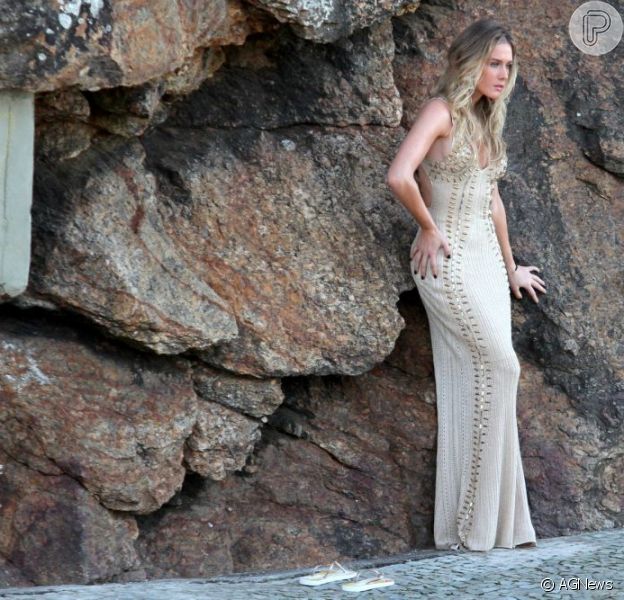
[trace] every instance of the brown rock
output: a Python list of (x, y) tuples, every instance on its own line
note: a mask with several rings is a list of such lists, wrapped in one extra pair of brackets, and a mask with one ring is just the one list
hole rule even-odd
[(74, 121), (57, 121), (48, 123), (42, 123), (36, 130), (36, 145), (35, 150), (38, 158), (58, 160), (62, 161), (74, 158), (89, 148), (96, 131), (93, 126)]
[[(393, 352), (385, 359), (385, 363), (414, 378), (427, 388), (427, 396), (431, 390), (430, 383), (434, 376), (434, 369), (431, 342), (426, 312), (419, 297), (418, 291), (415, 287), (412, 291), (403, 293), (397, 306), (406, 324), (398, 337)], [(435, 395), (427, 400), (430, 404), (435, 404)]]
[(185, 448), (185, 461), (189, 468), (199, 474), (217, 480), (223, 480), (227, 473), (242, 468), (245, 464), (247, 458), (252, 452), (255, 444), (260, 438), (260, 422), (245, 416), (227, 407), (214, 403), (199, 403), (197, 419), (194, 426), (192, 436), (187, 440)]
[[(133, 541), (138, 536), (134, 520), (106, 509), (143, 514), (155, 511), (180, 489), (187, 469), (219, 481), (229, 472), (242, 468), (258, 440), (261, 421), (209, 399), (214, 397), (266, 417), (282, 400), (278, 382), (242, 381), (237, 393), (232, 393), (233, 377), (205, 367), (196, 367), (203, 400), (195, 397), (189, 361), (142, 355), (100, 338), (87, 328), (80, 333), (66, 325), (50, 325), (34, 314), (28, 320), (10, 312), (0, 317), (0, 348), (4, 357), (0, 369), (0, 485), (0, 557), (6, 557), (7, 565), (0, 560), (0, 585), (16, 585), (141, 579), (145, 575), (134, 553)], [(51, 535), (62, 552), (43, 542)], [(246, 388), (250, 398), (242, 398)]]
[(37, 157), (44, 160), (49, 160), (53, 163), (73, 158), (77, 156), (89, 147), (96, 130), (89, 122), (91, 111), (87, 98), (77, 88), (68, 88), (63, 90), (39, 94), (35, 98), (36, 135), (35, 150)]
[[(368, 167), (386, 162), (384, 148), (354, 166), (350, 157), (365, 155), (382, 138), (387, 150), (397, 143), (392, 137), (375, 131), (321, 130), (293, 131), (293, 139), (250, 131), (212, 132), (212, 137), (183, 129), (161, 129), (144, 138), (150, 166), (158, 176), (157, 182), (145, 168), (141, 146), (106, 138), (73, 161), (53, 164), (48, 151), (36, 171), (35, 242), (30, 292), (40, 299), (81, 312), (116, 335), (142, 344), (161, 353), (211, 349), (206, 359), (237, 372), (266, 376), (306, 372), (359, 372), (386, 356), (402, 324), (387, 293), (382, 291), (389, 279), (391, 285), (408, 286), (406, 274), (385, 260), (386, 251), (375, 239), (396, 239), (395, 229), (405, 229), (406, 211), (394, 201), (383, 209), (394, 213), (393, 221), (381, 217), (379, 199), (386, 193), (382, 172)], [(352, 116), (361, 122), (392, 119), (397, 116), (396, 93), (390, 74), (391, 28), (386, 24), (358, 37), (355, 48), (335, 49), (351, 63), (343, 72), (359, 91), (344, 103), (344, 113), (331, 116), (339, 124)], [(148, 84), (130, 89), (88, 94), (93, 109), (89, 123), (126, 135), (143, 131), (158, 108), (162, 85)], [(239, 145), (250, 143), (266, 156), (253, 180), (241, 180), (218, 155), (229, 155), (234, 164), (249, 171), (249, 152), (240, 152)], [(317, 255), (315, 237), (340, 239), (344, 228), (361, 241), (332, 249), (330, 256)], [(346, 260), (362, 263), (355, 273), (339, 273), (327, 263), (342, 255)], [(248, 257), (275, 246), (264, 268), (247, 271)], [(250, 229), (247, 224), (271, 214), (292, 224), (292, 232), (283, 231), (281, 222)], [(241, 197), (261, 192), (264, 198), (252, 205), (224, 200), (232, 193)], [(237, 237), (247, 228), (247, 249), (220, 241), (222, 235)], [(348, 312), (343, 301), (360, 303), (352, 324), (339, 313)], [(344, 321), (345, 334), (327, 336), (328, 326), (335, 320)], [(305, 321), (324, 322), (324, 328), (299, 332), (302, 315)], [(327, 181), (322, 175), (330, 161), (345, 165)], [(323, 198), (326, 193), (345, 197), (344, 204), (330, 207)], [(291, 166), (281, 174), (270, 172), (268, 160)], [(338, 340), (344, 358), (323, 357)], [(238, 334), (235, 319), (244, 330), (231, 350), (222, 344)], [(308, 121), (322, 106), (308, 106), (299, 114)], [(312, 73), (315, 66), (310, 42), (304, 56)], [(295, 182), (303, 177), (311, 193), (302, 195)], [(370, 341), (379, 327), (386, 331), (380, 345)], [(368, 207), (349, 202), (356, 190)], [(282, 311), (282, 320), (269, 329), (274, 311)], [(366, 59), (366, 71), (359, 64), (366, 48), (375, 48)], [(291, 308), (304, 308), (287, 323), (284, 319)], [(287, 286), (282, 298), (273, 296), (273, 287)], [(247, 306), (241, 305), (240, 289), (250, 292)], [(61, 274), (81, 272), (70, 284)], [(368, 92), (369, 104), (360, 104), (361, 90)], [(227, 298), (210, 285), (213, 280), (222, 286)], [(265, 296), (265, 308), (256, 308), (258, 296)], [(292, 151), (299, 147), (312, 149), (304, 155)], [(393, 104), (386, 104), (379, 93), (381, 88)], [(185, 114), (181, 104), (172, 123)], [(240, 56), (231, 63), (238, 68), (244, 62)], [(339, 98), (337, 89), (328, 89), (328, 95)], [(341, 281), (347, 282), (344, 289), (332, 289)], [(279, 198), (293, 196), (292, 206)], [(279, 42), (283, 45), (294, 41), (286, 36)], [(201, 161), (187, 161), (190, 156), (202, 156)], [(216, 180), (223, 181), (220, 191), (213, 186)], [(347, 354), (359, 355), (351, 365)], [(224, 82), (213, 88), (223, 91)], [(334, 219), (336, 209), (344, 214)]]
[[(280, 408), (263, 431), (263, 440), (242, 471), (218, 483), (208, 483), (189, 475), (180, 494), (156, 514), (139, 517), (141, 533), (137, 544), (150, 577), (203, 576), (247, 570), (310, 566), (329, 560), (377, 556), (431, 543), (433, 467), (436, 424), (432, 405), (431, 358), (425, 351), (418, 360), (411, 347), (417, 331), (427, 331), (423, 307), (400, 305), (403, 317), (413, 316), (389, 360), (394, 365), (409, 365), (420, 375), (418, 380), (394, 366), (384, 365), (361, 377), (294, 378), (283, 381), (288, 403)], [(195, 551), (198, 543), (204, 551)]]
[(84, 92), (92, 107), (91, 124), (114, 134), (126, 137), (133, 137), (141, 135), (150, 127), (160, 124), (168, 117), (170, 104), (176, 102), (179, 98), (198, 89), (204, 80), (213, 76), (225, 60), (224, 53), (221, 48), (201, 48), (196, 50), (192, 57), (179, 68), (161, 77), (136, 86), (118, 87), (91, 92)]
[(170, 498), (181, 485), (186, 471), (183, 462), (183, 447), (197, 419), (197, 401), (193, 390), (188, 364), (132, 354), (113, 344), (87, 342), (83, 336), (61, 326), (48, 326), (37, 320), (5, 319), (0, 320), (2, 359), (0, 366), (0, 382), (3, 400), (0, 406), (0, 443), (5, 452), (29, 467), (47, 475), (68, 475), (77, 481), (107, 508), (140, 513), (153, 511)]
[(523, 361), (519, 385), (518, 412), (519, 430), (523, 463), (534, 524), (541, 537), (566, 535), (581, 531), (608, 529), (623, 524), (622, 501), (623, 481), (618, 465), (621, 461), (621, 449), (624, 442), (624, 433), (622, 429), (605, 436), (604, 425), (599, 421), (588, 417), (575, 408), (574, 403), (560, 391), (547, 384), (544, 376), (534, 365)]
[(279, 379), (259, 379), (251, 377), (241, 377), (217, 370), (204, 365), (197, 365), (194, 371), (194, 380), (195, 390), (202, 399), (218, 403), (226, 407), (232, 408), (240, 413), (261, 419), (273, 413), (283, 400), (283, 394)]
[(323, 125), (382, 125), (394, 127), (400, 123), (402, 106), (393, 78), (392, 63), (394, 48), (391, 23), (386, 21), (330, 44), (319, 44), (298, 38), (286, 27), (274, 34), (258, 34), (241, 47), (226, 47), (224, 65), (196, 91), (183, 100), (170, 107), (170, 117), (167, 124), (182, 127), (255, 127), (265, 130), (301, 123)]
[(61, 3), (51, 0), (32, 0), (26, 4), (19, 0), (5, 0), (0, 18), (0, 88), (15, 88), (37, 92), (76, 86), (82, 89), (93, 90), (121, 85), (128, 86), (137, 85), (180, 69), (198, 48), (242, 43), (250, 33), (273, 27), (265, 15), (256, 10), (244, 10), (240, 0), (192, 0), (182, 3), (154, 0), (147, 4), (141, 0), (117, 0), (113, 2), (86, 1)]
[(213, 291), (197, 271), (195, 264), (176, 249), (162, 217), (169, 218), (166, 208), (159, 214), (155, 177), (145, 170), (143, 148), (138, 142), (124, 143), (118, 138), (109, 138), (79, 155), (75, 160), (56, 164), (54, 173), (46, 163), (39, 163), (35, 175), (37, 194), (33, 215), (35, 226), (30, 288), (48, 301), (76, 310), (109, 330), (112, 334), (141, 343), (160, 353), (177, 353), (191, 348), (206, 348), (217, 342), (234, 337), (238, 331), (231, 307)]
[(394, 202), (383, 205), (383, 176), (376, 165), (383, 163), (383, 152), (359, 162), (351, 159), (375, 148), (388, 148), (393, 140), (383, 132), (369, 130), (298, 128), (273, 133), (244, 130), (203, 132), (166, 128), (143, 140), (165, 198), (160, 205), (169, 207), (168, 232), (193, 264), (206, 266), (201, 275), (235, 309), (240, 335), (200, 352), (205, 361), (233, 372), (266, 377), (306, 373), (360, 373), (370, 368), (390, 352), (404, 322), (395, 310), (396, 290), (409, 284), (398, 253), (387, 249), (408, 239), (405, 210)]
[[(418, 342), (417, 331), (429, 336), (424, 314), (414, 292), (405, 296), (400, 308), (408, 324), (391, 356), (380, 366), (359, 377), (291, 378), (284, 380), (286, 400), (264, 428), (262, 441), (242, 472), (214, 485), (189, 476), (176, 500), (153, 515), (140, 518), (138, 548), (149, 577), (193, 576), (262, 569), (299, 568), (327, 562), (386, 555), (432, 545), (433, 504), (436, 442), (435, 395), (430, 353), (416, 358), (412, 346)], [(617, 464), (623, 436), (604, 437), (600, 424), (580, 414), (566, 395), (547, 384), (537, 368), (523, 360), (517, 407), (520, 441), (532, 517), (539, 537), (559, 536), (583, 530), (611, 528), (622, 522), (622, 483)], [(200, 537), (206, 553), (199, 555), (188, 541), (190, 535)], [(171, 545), (174, 532), (189, 533)]]
[(10, 561), (0, 555), (0, 588), (7, 587), (30, 587), (35, 585), (33, 581), (24, 576), (20, 569), (12, 565)]
[(360, 377), (293, 378), (285, 381), (287, 401), (272, 417), (263, 431), (263, 440), (243, 471), (220, 482), (204, 482), (190, 475), (174, 506), (169, 504), (156, 513), (139, 518), (140, 534), (137, 545), (149, 578), (205, 576), (236, 571), (312, 566), (326, 561), (379, 556), (431, 544), (434, 476), (435, 411), (425, 398), (422, 383), (396, 369), (383, 365)]
[[(37, 197), (33, 211), (36, 226), (30, 287), (31, 294), (84, 314), (116, 335), (164, 353), (199, 350), (210, 363), (244, 375), (277, 376), (294, 373), (363, 372), (390, 352), (403, 323), (395, 308), (396, 291), (408, 286), (407, 256), (389, 247), (406, 247), (409, 237), (406, 211), (394, 201), (384, 204), (383, 152), (396, 142), (385, 131), (306, 128), (270, 134), (249, 130), (200, 132), (172, 128), (155, 132), (143, 141), (157, 180), (145, 169), (141, 145), (120, 143), (112, 138), (51, 169), (41, 163), (36, 174)], [(377, 157), (354, 160), (374, 148)], [(260, 157), (253, 168), (248, 160), (252, 152)], [(272, 174), (275, 164), (281, 165), (279, 178)]]
[(415, 11), (420, 4), (420, 0), (392, 0), (384, 2), (342, 2), (338, 0), (319, 0), (311, 2), (307, 0), (293, 0), (286, 2), (282, 0), (247, 0), (251, 3), (269, 12), (280, 22), (290, 24), (293, 30), (301, 37), (325, 43), (334, 41), (350, 35), (355, 31), (369, 27), (380, 21), (387, 21), (390, 17)]
[(86, 121), (90, 115), (90, 108), (88, 100), (82, 92), (76, 88), (68, 88), (51, 92), (38, 94), (36, 97), (36, 115), (38, 122), (57, 122), (61, 120), (75, 120)]
[(204, 81), (215, 74), (223, 64), (225, 60), (225, 55), (221, 47), (215, 48), (198, 48), (192, 56), (179, 68), (174, 71), (167, 74), (162, 78), (163, 88), (163, 94), (171, 96), (184, 96), (189, 94), (199, 88)]
[(45, 585), (107, 581), (131, 572), (138, 578), (144, 577), (133, 544), (139, 532), (132, 516), (111, 512), (100, 505), (91, 493), (77, 480), (64, 474), (55, 475), (28, 468), (22, 464), (22, 455), (10, 456), (0, 449), (0, 460), (5, 466), (0, 493), (0, 560), (0, 586)]

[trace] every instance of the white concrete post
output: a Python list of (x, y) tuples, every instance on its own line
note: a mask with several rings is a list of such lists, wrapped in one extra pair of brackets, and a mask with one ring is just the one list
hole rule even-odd
[(34, 126), (34, 93), (13, 90), (0, 90), (0, 300), (6, 300), (22, 293), (27, 288), (30, 261), (31, 231), (31, 212), (33, 177)]

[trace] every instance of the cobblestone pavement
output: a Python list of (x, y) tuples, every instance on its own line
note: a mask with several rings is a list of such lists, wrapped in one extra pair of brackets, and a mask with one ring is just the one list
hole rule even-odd
[[(224, 576), (207, 579), (171, 579), (122, 584), (74, 585), (0, 589), (1, 599), (86, 600), (254, 600), (308, 599), (331, 600), (357, 597), (393, 599), (456, 598), (462, 599), (489, 598), (498, 600), (560, 598), (597, 598), (624, 599), (624, 528), (563, 537), (537, 540), (538, 547), (509, 550), (497, 548), (486, 553), (426, 550), (382, 559), (344, 563), (364, 575), (376, 568), (396, 581), (394, 586), (357, 593), (342, 591), (338, 582), (314, 588), (305, 587), (297, 583), (298, 576), (309, 573), (312, 569)], [(541, 582), (547, 577), (554, 587), (552, 591), (541, 588)]]

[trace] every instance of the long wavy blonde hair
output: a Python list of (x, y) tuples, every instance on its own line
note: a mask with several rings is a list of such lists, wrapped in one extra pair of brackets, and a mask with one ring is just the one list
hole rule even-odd
[[(448, 50), (446, 70), (437, 82), (434, 93), (444, 97), (448, 100), (455, 125), (453, 139), (453, 144), (464, 135), (471, 142), (475, 155), (479, 147), (484, 146), (491, 161), (496, 162), (502, 159), (506, 152), (506, 145), (502, 137), (502, 133), (505, 122), (509, 98), (515, 84), (518, 69), (516, 48), (509, 32), (495, 21), (491, 19), (481, 19), (468, 26), (453, 42)], [(512, 49), (513, 61), (506, 85), (497, 99), (492, 100), (484, 95), (473, 105), (472, 97), (487, 61), (495, 46), (502, 42), (509, 43)]]

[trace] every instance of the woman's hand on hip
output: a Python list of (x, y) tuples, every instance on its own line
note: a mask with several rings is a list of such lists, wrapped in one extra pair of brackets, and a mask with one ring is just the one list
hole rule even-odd
[(433, 229), (426, 229), (420, 228), (417, 234), (412, 247), (411, 261), (414, 261), (414, 275), (419, 274), (423, 280), (427, 273), (427, 267), (430, 265), (433, 276), (438, 277), (436, 256), (441, 246), (447, 259), (451, 256), (450, 246), (444, 234), (437, 227)]
[(518, 265), (516, 270), (508, 273), (508, 277), (511, 289), (515, 297), (519, 299), (523, 297), (519, 289), (524, 287), (535, 302), (540, 303), (535, 290), (546, 293), (545, 283), (539, 276), (532, 272), (532, 270), (541, 271), (537, 266), (522, 266)]

